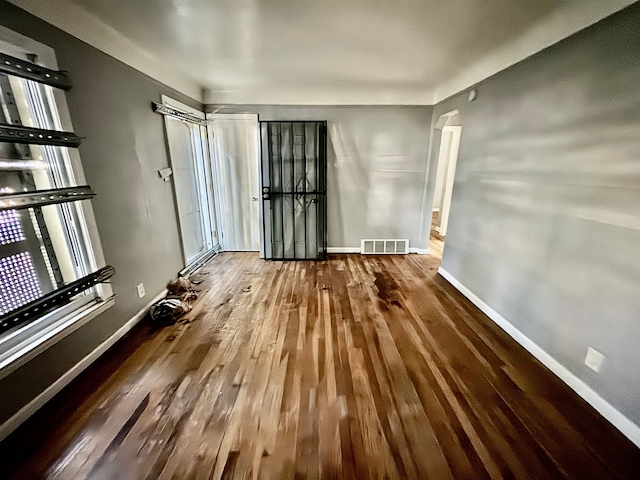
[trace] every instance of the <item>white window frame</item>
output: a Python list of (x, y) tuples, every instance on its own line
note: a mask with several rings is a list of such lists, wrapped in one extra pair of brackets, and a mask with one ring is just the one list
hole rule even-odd
[[(92, 295), (84, 295), (70, 303), (51, 312), (32, 322), (0, 336), (0, 380), (51, 346), (69, 335), (107, 309), (115, 304), (111, 284), (99, 284), (91, 289)], [(53, 70), (58, 70), (54, 49), (0, 25), (0, 52), (23, 59), (28, 52), (36, 54), (40, 65)], [(105, 263), (94, 215), (90, 202), (77, 202), (81, 220), (79, 227), (83, 229), (83, 236), (89, 240), (85, 246), (89, 259), (88, 270), (95, 271)], [(62, 130), (74, 132), (64, 92), (54, 88), (53, 92), (61, 124)], [(86, 183), (78, 150), (70, 148), (68, 150), (76, 185), (85, 185)]]

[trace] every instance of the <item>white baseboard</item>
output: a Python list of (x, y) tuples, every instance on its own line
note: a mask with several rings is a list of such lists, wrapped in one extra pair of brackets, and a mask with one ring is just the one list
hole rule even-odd
[(327, 253), (330, 254), (338, 254), (357, 253), (357, 254), (361, 253), (361, 249), (358, 245), (358, 247), (327, 247)]
[(640, 427), (619, 411), (590, 387), (520, 331), (507, 320), (478, 297), (444, 269), (440, 266), (438, 273), (505, 331), (509, 335), (571, 388), (636, 445), (640, 448)]
[[(359, 254), (361, 253), (361, 247), (327, 247), (327, 254), (348, 254), (352, 253)], [(413, 248), (409, 248), (409, 253), (415, 254), (419, 254), (424, 255), (429, 254), (429, 249)]]
[(121, 338), (135, 326), (138, 322), (142, 320), (149, 310), (150, 306), (157, 301), (165, 297), (168, 292), (166, 289), (155, 297), (110, 337), (106, 340), (90, 353), (81, 360), (57, 380), (0, 426), (0, 442), (5, 438), (66, 386)]
[(252, 252), (259, 253), (259, 250), (253, 249), (223, 249), (225, 250), (221, 250), (221, 252)]

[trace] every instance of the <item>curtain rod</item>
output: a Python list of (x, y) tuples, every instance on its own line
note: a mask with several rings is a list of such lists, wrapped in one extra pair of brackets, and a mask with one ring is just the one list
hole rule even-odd
[(178, 119), (203, 126), (207, 126), (206, 120), (198, 118), (194, 115), (187, 113), (181, 111), (169, 106), (156, 102), (152, 102), (152, 108), (154, 112), (169, 116), (174, 117)]

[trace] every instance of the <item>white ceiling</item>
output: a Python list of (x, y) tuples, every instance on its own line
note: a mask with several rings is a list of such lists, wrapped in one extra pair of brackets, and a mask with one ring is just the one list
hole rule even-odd
[(190, 95), (209, 103), (332, 104), (432, 104), (516, 62), (633, 2), (629, 0), (297, 0), (59, 0), (11, 0), (16, 4), (146, 73)]

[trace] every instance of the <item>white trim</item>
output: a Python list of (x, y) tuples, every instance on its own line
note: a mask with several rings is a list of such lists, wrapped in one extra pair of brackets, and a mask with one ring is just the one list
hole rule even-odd
[(155, 297), (144, 307), (111, 336), (90, 353), (81, 360), (57, 380), (0, 426), (0, 441), (2, 441), (46, 403), (58, 393), (129, 331), (146, 315), (151, 305), (167, 295), (166, 289)]
[[(436, 230), (441, 236), (446, 236), (455, 178), (455, 174), (461, 137), (462, 126), (447, 126), (445, 125), (442, 130), (434, 187), (434, 203), (438, 203), (440, 210)], [(436, 194), (440, 197), (436, 199)]]
[(259, 250), (251, 249), (223, 249), (222, 252), (252, 252), (259, 253)]
[(640, 448), (640, 427), (633, 422), (585, 383), (530, 339), (462, 284), (441, 266), (437, 272), (466, 297), (509, 335), (557, 376), (586, 401), (636, 445)]
[[(327, 247), (327, 254), (350, 254), (352, 253), (357, 254), (361, 254), (361, 247)], [(424, 249), (411, 247), (409, 250), (409, 253), (425, 255), (430, 253), (428, 249)]]
[(361, 247), (327, 247), (327, 253), (330, 254), (342, 254), (357, 253), (357, 254), (361, 253)]

